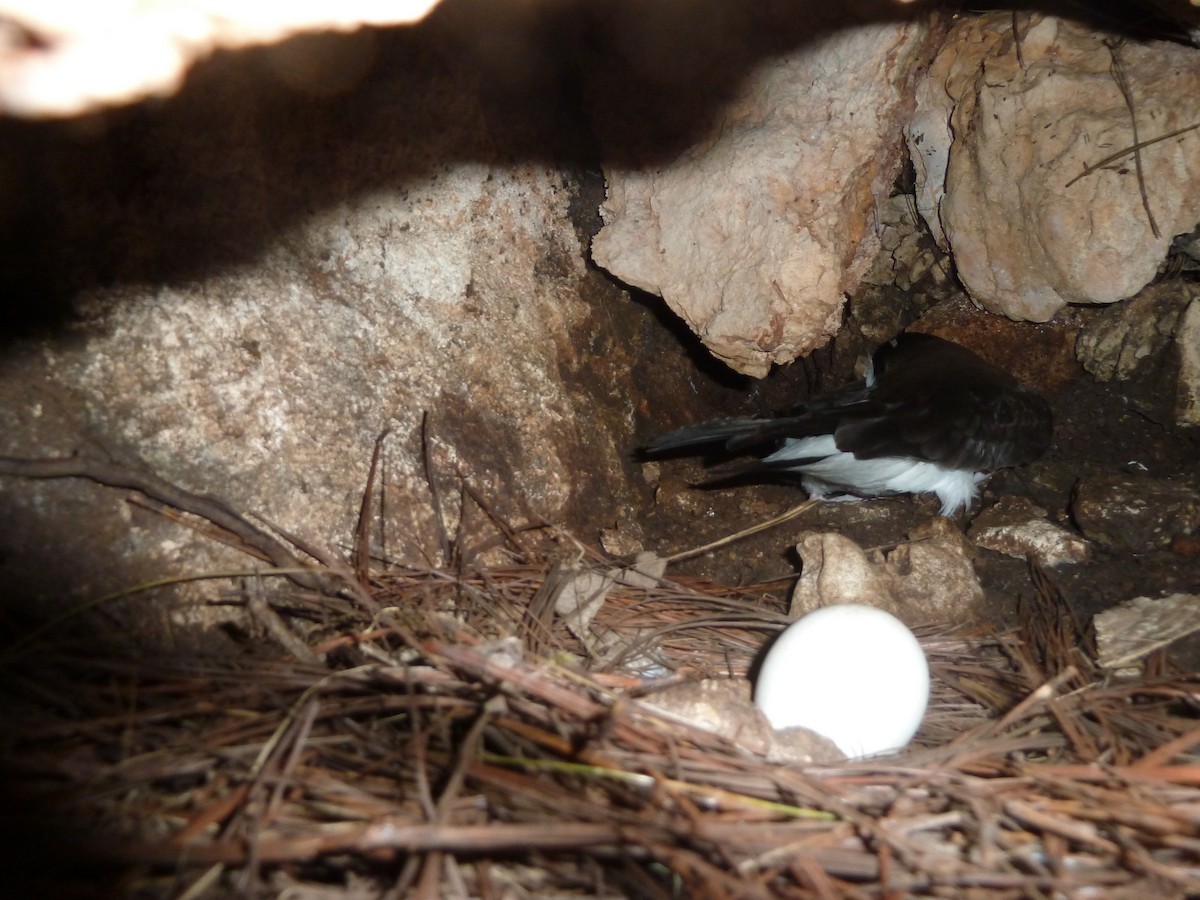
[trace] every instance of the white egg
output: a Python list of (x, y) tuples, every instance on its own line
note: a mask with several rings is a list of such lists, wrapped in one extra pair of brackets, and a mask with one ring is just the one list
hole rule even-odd
[(854, 603), (820, 608), (791, 624), (770, 648), (762, 664), (755, 689), (755, 701), (775, 729), (802, 726), (832, 740), (851, 759), (904, 748), (919, 727), (929, 698), (929, 663), (913, 633), (895, 617), (879, 609)]

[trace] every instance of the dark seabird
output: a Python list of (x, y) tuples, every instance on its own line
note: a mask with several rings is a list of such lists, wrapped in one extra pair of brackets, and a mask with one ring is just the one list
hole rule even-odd
[(970, 507), (981, 483), (993, 471), (1034, 461), (1048, 449), (1052, 435), (1052, 411), (1043, 396), (962, 346), (928, 334), (907, 333), (882, 346), (873, 357), (865, 379), (798, 404), (769, 417), (746, 417), (718, 420), (673, 431), (651, 441), (641, 450), (645, 458), (715, 447), (728, 455), (755, 453), (759, 460), (715, 471), (715, 480), (780, 473), (797, 474), (810, 497), (871, 497), (903, 493), (935, 493), (946, 516)]

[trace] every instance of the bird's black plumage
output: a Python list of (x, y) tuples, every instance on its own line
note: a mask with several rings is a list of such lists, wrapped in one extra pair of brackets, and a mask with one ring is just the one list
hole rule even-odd
[(874, 356), (868, 378), (764, 418), (750, 417), (719, 420), (673, 431), (653, 440), (643, 448), (643, 455), (654, 456), (715, 446), (731, 453), (762, 453), (760, 460), (720, 472), (721, 477), (783, 471), (799, 474), (808, 492), (817, 497), (839, 493), (866, 496), (906, 492), (936, 492), (947, 514), (969, 505), (981, 480), (992, 471), (1033, 461), (1048, 449), (1052, 432), (1052, 413), (1044, 398), (1011, 375), (961, 346), (931, 335), (911, 332), (883, 346)]

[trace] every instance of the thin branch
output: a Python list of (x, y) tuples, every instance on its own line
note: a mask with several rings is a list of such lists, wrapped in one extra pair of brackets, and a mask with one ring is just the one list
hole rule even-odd
[(1023, 54), (1022, 39), (1019, 24), (1019, 13), (1017, 9), (1013, 9), (1011, 15), (1011, 27), (1014, 39), (1016, 59), (1021, 70), (1024, 71), (1026, 67)]
[(252, 525), (227, 503), (215, 497), (188, 492), (151, 473), (141, 472), (93, 457), (79, 455), (64, 458), (29, 459), (0, 456), (0, 475), (36, 479), (69, 478), (84, 478), (105, 486), (136, 490), (155, 500), (205, 519), (234, 534), (249, 547), (259, 551), (278, 568), (288, 570), (288, 577), (302, 587), (335, 597), (339, 590), (323, 577), (303, 567), (298, 559), (276, 539)]
[[(511, 824), (496, 821), (485, 825), (452, 826), (414, 823), (404, 819), (392, 818), (298, 835), (263, 835), (257, 846), (259, 862), (274, 863), (315, 859), (323, 855), (342, 853), (369, 853), (387, 849), (409, 852), (444, 850), (455, 852), (526, 852), (532, 849), (547, 851), (631, 845), (654, 839), (669, 840), (675, 837), (666, 829), (639, 823), (636, 836), (623, 827), (606, 823), (556, 822), (541, 824)], [(151, 842), (98, 842), (83, 848), (97, 858), (127, 862), (179, 864), (180, 860), (192, 863), (241, 863), (248, 858), (247, 846), (239, 839), (226, 839), (180, 846), (171, 841)]]
[(796, 506), (782, 514), (766, 521), (757, 524), (749, 528), (695, 548), (670, 555), (665, 559), (669, 564), (693, 558), (753, 535), (768, 530), (795, 518), (814, 506), (819, 501), (809, 500)]
[(371, 499), (373, 493), (380, 460), (383, 442), (390, 432), (385, 429), (375, 440), (367, 481), (364, 490), (355, 531), (355, 573), (361, 584), (368, 585), (371, 559), (369, 533), (370, 529)]
[(252, 578), (247, 600), (247, 610), (285, 650), (298, 660), (306, 664), (320, 665), (323, 661), (288, 625), (284, 620), (271, 606), (267, 600), (262, 577), (257, 575)]
[(1085, 165), (1083, 171), (1066, 183), (1065, 187), (1068, 188), (1083, 178), (1088, 176), (1121, 159), (1153, 145), (1196, 130), (1200, 128), (1200, 122), (1198, 122), (1126, 147), (1114, 153), (1091, 165)]
[(421, 422), (421, 444), (425, 479), (431, 496), (432, 511), (437, 529), (443, 556), (443, 565), (450, 567), (452, 563), (452, 546), (449, 538), (441, 505), (440, 493), (437, 487), (433, 472), (432, 459), (430, 448), (430, 431), (428, 411), (423, 411)]
[[(1133, 95), (1118, 53), (1122, 40), (1104, 41), (1110, 52), (1111, 58), (1110, 72), (1122, 94), (1130, 115), (1133, 140), (1135, 147), (1139, 144), (1137, 117)], [(1161, 234), (1151, 209), (1146, 186), (1140, 149), (1134, 151), (1135, 170), (1142, 202), (1154, 237), (1160, 238)]]

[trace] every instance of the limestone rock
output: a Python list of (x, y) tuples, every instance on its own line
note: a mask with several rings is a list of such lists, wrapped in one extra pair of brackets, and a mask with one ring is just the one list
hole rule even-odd
[(1105, 668), (1120, 670), (1132, 666), (1151, 653), (1200, 630), (1200, 595), (1177, 593), (1162, 598), (1137, 597), (1096, 615), (1094, 619), (1098, 649), (1098, 663)]
[(824, 344), (839, 328), (845, 295), (856, 287), (880, 248), (871, 224), (876, 197), (886, 196), (899, 161), (892, 137), (904, 108), (901, 81), (925, 34), (923, 26), (906, 23), (868, 25), (812, 40), (801, 49), (775, 59), (752, 74), (703, 139), (663, 166), (625, 168), (611, 162), (604, 167), (610, 189), (601, 213), (606, 223), (591, 245), (594, 260), (627, 283), (661, 296), (716, 356), (741, 373), (759, 376)]
[[(910, 149), (917, 163), (919, 207), (930, 226), (951, 249), (960, 277), (978, 304), (1016, 319), (1045, 321), (1067, 303), (1110, 303), (1133, 295), (1153, 278), (1175, 234), (1191, 231), (1200, 218), (1200, 133), (1192, 130), (1141, 148), (1141, 163), (1149, 206), (1159, 232), (1155, 234), (1143, 202), (1133, 156), (1104, 160), (1135, 143), (1129, 109), (1112, 73), (1113, 57), (1103, 35), (1066, 21), (1036, 14), (1018, 16), (1019, 42), (1013, 37), (1013, 15), (1004, 13), (961, 20), (918, 89), (918, 110), (908, 129)], [(1200, 51), (1170, 43), (1126, 41), (1116, 50), (1136, 108), (1139, 142), (1163, 137), (1200, 121)], [(1087, 166), (1100, 168), (1080, 177)]]
[(968, 536), (976, 546), (1021, 559), (1033, 554), (1043, 566), (1054, 566), (1085, 561), (1091, 557), (1091, 548), (1088, 542), (1080, 536), (1047, 520), (1046, 511), (1035, 506), (1025, 498), (1003, 498), (992, 507), (981, 513), (972, 523)]
[(851, 540), (837, 533), (806, 533), (796, 548), (802, 559), (802, 575), (792, 595), (789, 615), (793, 620), (819, 607), (845, 603), (862, 603), (888, 611), (909, 626), (968, 621), (980, 608), (985, 596), (971, 562), (972, 549), (960, 531), (948, 520), (940, 517), (909, 535), (910, 540), (887, 553), (879, 550), (867, 552)]
[(950, 262), (946, 254), (939, 249), (921, 220), (912, 196), (907, 194), (896, 194), (879, 205), (878, 211), (881, 252), (863, 279), (865, 283), (880, 286), (894, 286), (905, 292), (911, 291), (928, 280), (931, 287), (942, 293), (950, 293), (952, 275)]

